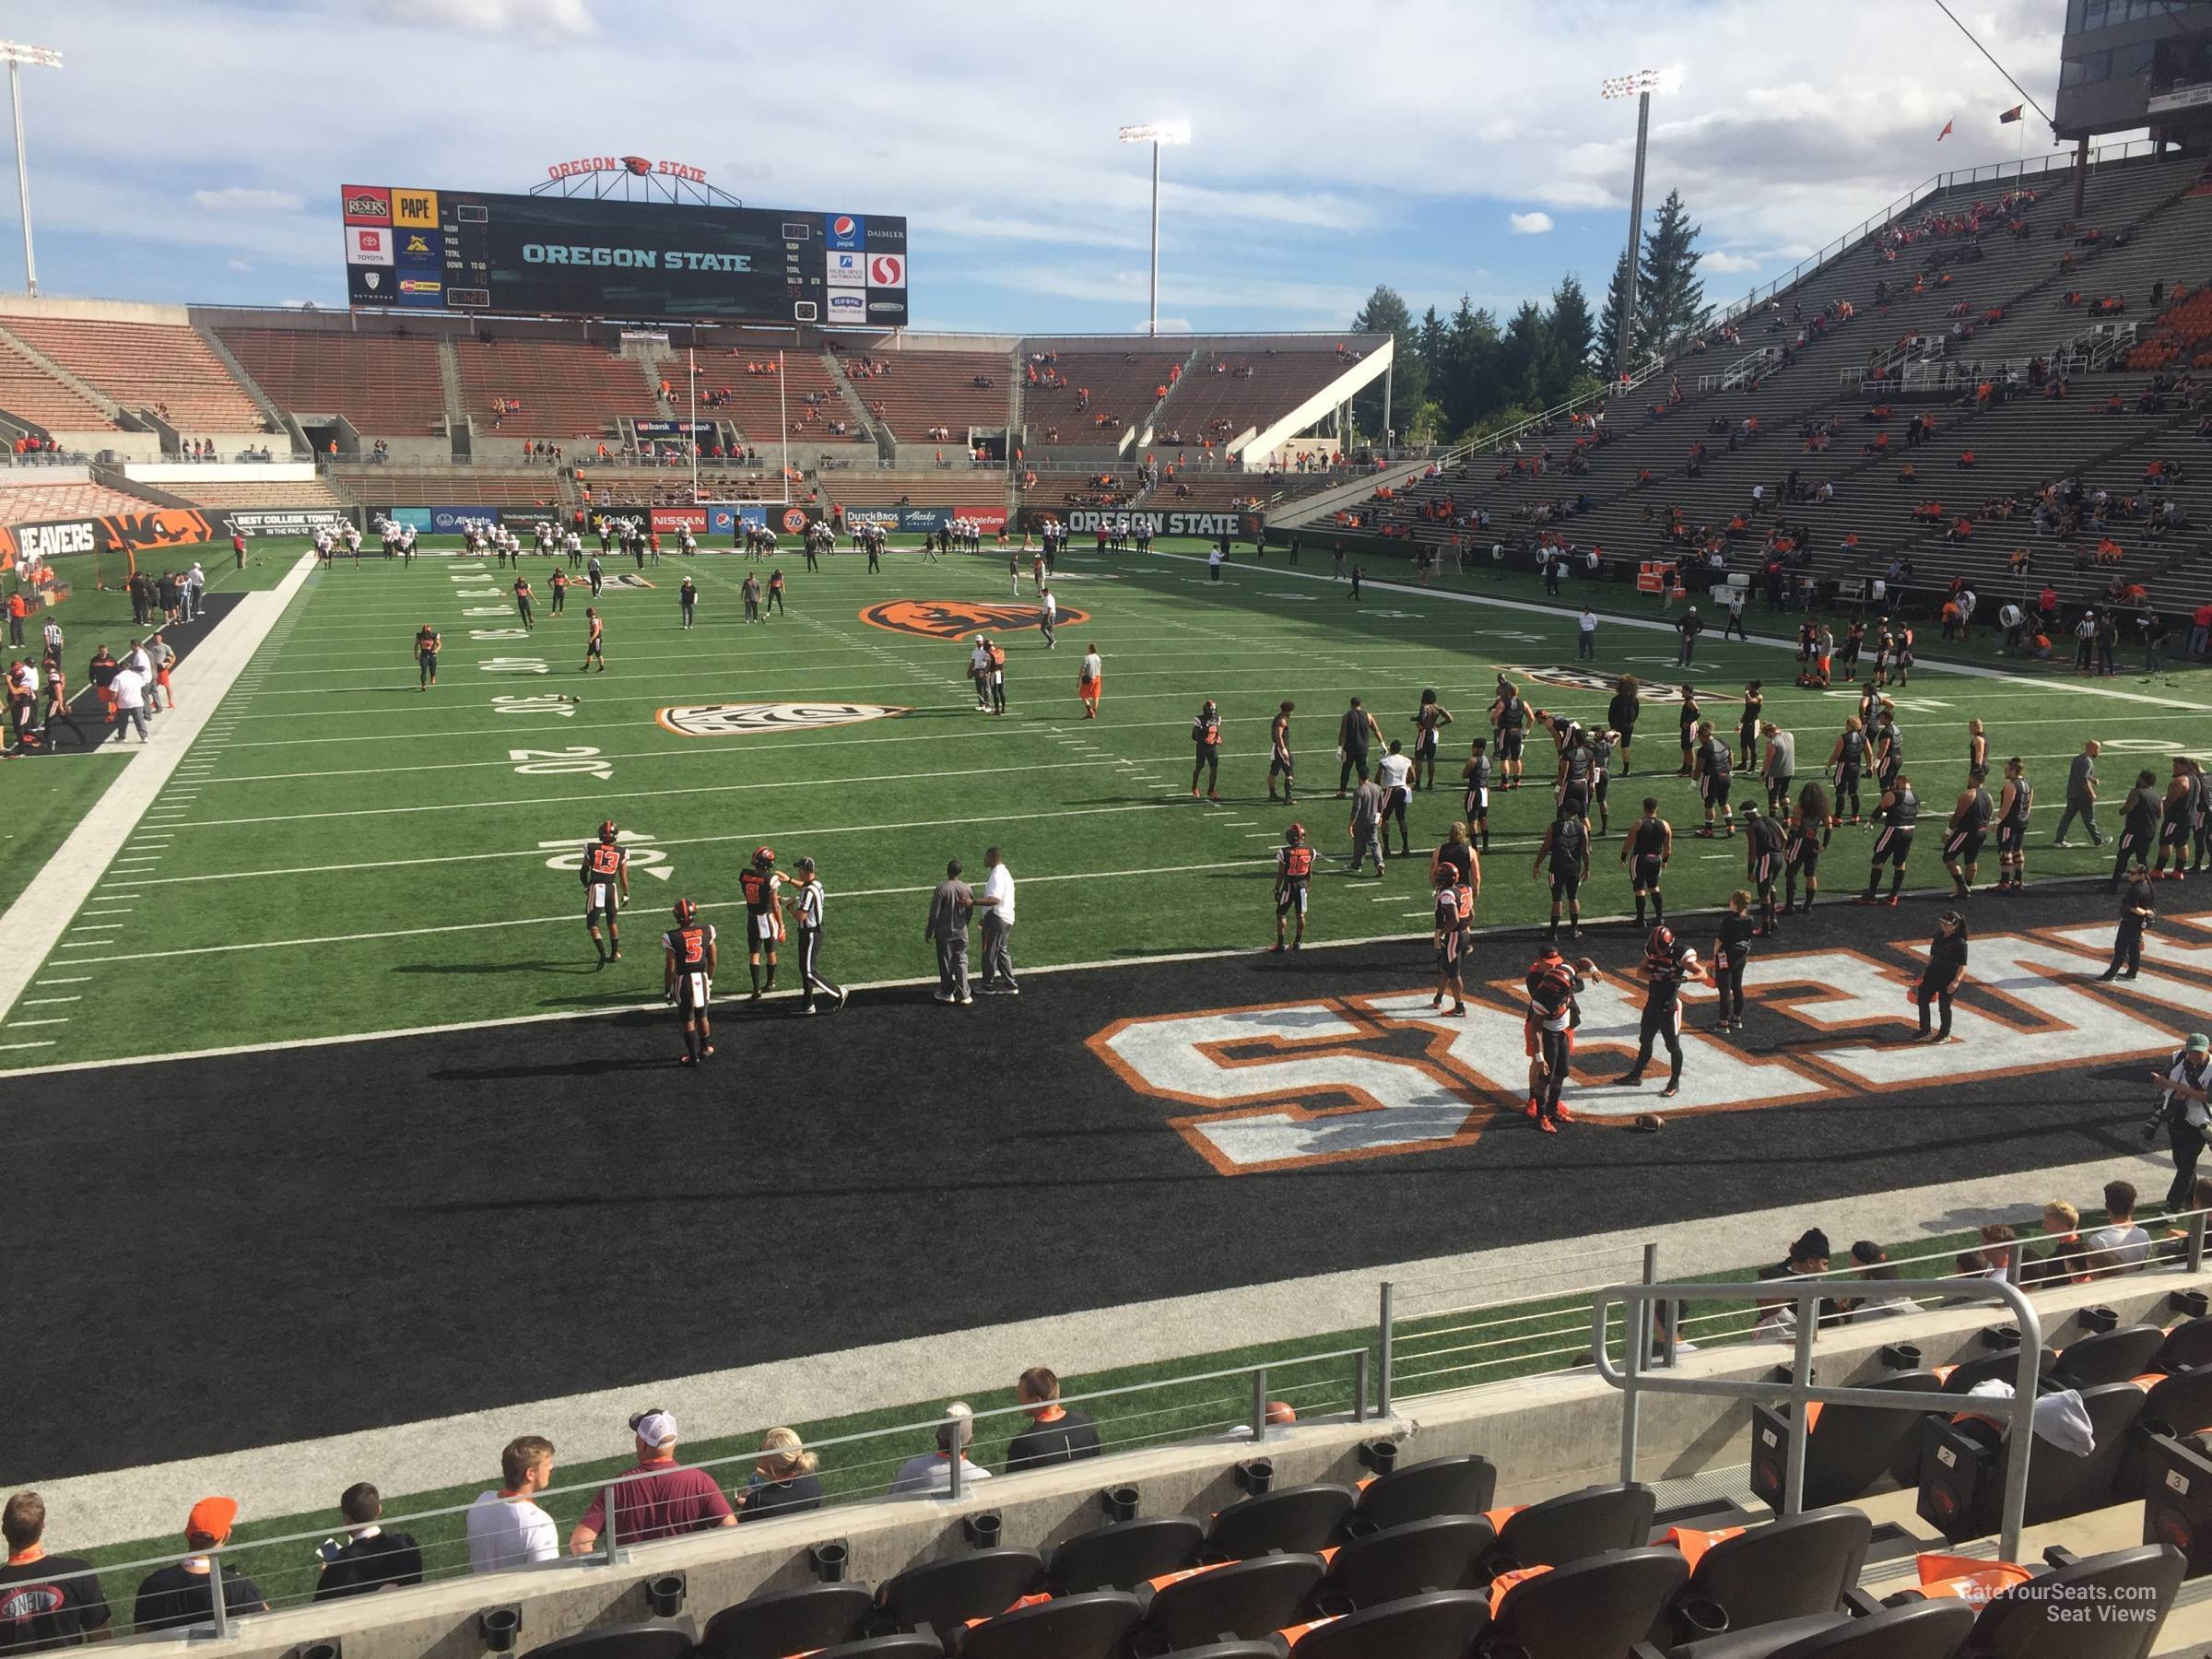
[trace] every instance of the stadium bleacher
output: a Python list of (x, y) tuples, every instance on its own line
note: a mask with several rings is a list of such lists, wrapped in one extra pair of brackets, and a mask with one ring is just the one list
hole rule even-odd
[(374, 505), (424, 503), (521, 507), (547, 504), (557, 506), (560, 499), (559, 479), (551, 466), (509, 470), (487, 465), (414, 469), (402, 465), (339, 465), (327, 475), (341, 499)]
[(856, 352), (841, 352), (841, 364), (871, 418), (887, 426), (897, 439), (908, 444), (964, 444), (971, 429), (1004, 429), (1010, 426), (1012, 357), (1005, 351), (914, 350)]
[(0, 523), (18, 524), (146, 511), (150, 504), (145, 499), (93, 483), (53, 484), (0, 476)]
[(1214, 351), (1204, 354), (1178, 382), (1158, 411), (1153, 442), (1156, 447), (1180, 446), (1194, 452), (1218, 445), (1278, 417), (1336, 380), (1358, 358), (1357, 348), (1347, 347), (1336, 351), (1279, 350), (1263, 345), (1242, 351)]
[(11, 343), (0, 338), (0, 411), (14, 418), (53, 430), (98, 431), (117, 429), (113, 421), (98, 406), (52, 375)]
[(350, 504), (322, 477), (311, 480), (270, 483), (212, 479), (204, 484), (189, 481), (166, 483), (162, 487), (166, 493), (182, 497), (196, 505), (221, 508), (290, 508), (341, 507)]
[(189, 325), (19, 316), (6, 320), (8, 330), (95, 389), (132, 411), (147, 410), (184, 434), (262, 432), (267, 424), (258, 406), (236, 381), (201, 335)]
[[(873, 442), (872, 436), (859, 414), (849, 406), (828, 361), (819, 352), (792, 349), (778, 354), (737, 346), (698, 356), (697, 366), (699, 418), (723, 418), (734, 422), (747, 441), (757, 446), (772, 444), (784, 435), (813, 443)], [(691, 414), (684, 385), (688, 364), (682, 354), (669, 354), (657, 360), (657, 371), (671, 382), (673, 403), (680, 416)], [(841, 421), (848, 429), (841, 433), (831, 429)], [(780, 395), (778, 363), (782, 378)]]
[[(497, 456), (503, 442), (518, 447), (528, 439), (568, 441), (610, 437), (621, 418), (653, 418), (661, 413), (656, 394), (636, 360), (576, 342), (501, 338), (495, 342), (465, 337), (453, 341), (466, 407), (480, 451)], [(495, 410), (495, 399), (521, 406), (503, 415)]]
[(219, 328), (222, 343), (279, 407), (292, 413), (343, 416), (360, 432), (373, 435), (418, 436), (444, 429), (448, 413), (435, 340), (394, 335), (260, 327)]
[(1047, 342), (1030, 343), (1022, 359), (1024, 428), (1029, 447), (1041, 454), (1057, 448), (1112, 445), (1124, 429), (1144, 430), (1148, 417), (1180, 376), (1190, 354), (1172, 354), (1147, 347), (1122, 352), (1059, 351)]

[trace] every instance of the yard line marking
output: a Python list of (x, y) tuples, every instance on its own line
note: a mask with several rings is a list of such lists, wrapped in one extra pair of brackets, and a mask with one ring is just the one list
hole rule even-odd
[(18, 1006), (37, 1006), (73, 1003), (81, 999), (81, 994), (67, 996), (22, 999)]
[(0, 1051), (28, 1050), (58, 1045), (54, 1040), (39, 1040), (30, 1041), (0, 1043)]
[(91, 982), (93, 976), (77, 976), (66, 978), (52, 978), (37, 980), (34, 983), (42, 987), (71, 983)]
[(7, 1030), (16, 1030), (55, 1025), (69, 1023), (69, 1017), (56, 1017), (24, 1020), (9, 1020)]

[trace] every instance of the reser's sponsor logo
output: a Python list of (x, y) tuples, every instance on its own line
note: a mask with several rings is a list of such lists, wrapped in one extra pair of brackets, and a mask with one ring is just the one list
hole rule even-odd
[[(881, 603), (859, 612), (862, 620), (878, 628), (947, 641), (978, 633), (1009, 632), (1040, 628), (1042, 612), (1032, 606), (959, 601), (902, 599)], [(1057, 627), (1075, 627), (1089, 620), (1089, 612), (1062, 606), (1057, 615)]]
[(345, 196), (343, 204), (343, 212), (347, 217), (356, 219), (389, 219), (391, 211), (389, 201), (382, 195), (366, 193), (357, 193)]
[(835, 726), (898, 717), (912, 712), (909, 707), (844, 702), (816, 703), (763, 702), (711, 704), (664, 708), (656, 712), (656, 723), (669, 732), (688, 736), (736, 736)]
[[(1686, 1027), (1682, 1093), (1672, 1100), (1609, 1081), (1638, 1050), (1641, 987), (1602, 979), (1583, 992), (1569, 1103), (1587, 1124), (1620, 1126), (1658, 1107), (1672, 1116), (1775, 1107), (1889, 1110), (1878, 1098), (2166, 1056), (2212, 1012), (2212, 942), (2167, 943), (2162, 960), (2116, 997), (2084, 981), (2110, 953), (2114, 928), (2108, 924), (2061, 930), (2055, 937), (1999, 934), (1974, 937), (1974, 972), (1955, 1016), (1955, 1042), (1938, 1049), (1897, 1041), (1914, 1028), (1906, 993), (1919, 977), (1924, 946), (1889, 945), (1881, 957), (1848, 947), (1752, 957), (1745, 979), (1761, 1017), (1785, 1028), (1763, 1051), (1720, 1043)], [(1311, 996), (1289, 1002), (1120, 1020), (1090, 1037), (1087, 1046), (1136, 1092), (1188, 1108), (1169, 1123), (1218, 1173), (1232, 1175), (1472, 1145), (1500, 1122), (1517, 1127), (1528, 1069), (1524, 996), (1517, 980), (1471, 981), (1465, 1019), (1433, 1012), (1427, 990)], [(2203, 933), (2212, 914), (2162, 919)], [(1695, 986), (1684, 994), (1693, 1006), (1713, 993)]]

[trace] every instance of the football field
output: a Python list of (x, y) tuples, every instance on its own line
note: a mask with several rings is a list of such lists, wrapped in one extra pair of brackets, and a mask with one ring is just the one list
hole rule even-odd
[[(1679, 833), (1666, 884), (1670, 911), (1719, 904), (1743, 879), (1743, 841), (1691, 840), (1700, 811), (1677, 764), (1672, 634), (1606, 619), (1595, 662), (1576, 663), (1573, 614), (1372, 583), (1357, 605), (1314, 557), (1295, 570), (1244, 555), (1216, 582), (1189, 546), (1150, 556), (1075, 554), (1053, 581), (1064, 616), (1054, 651), (1040, 638), (1027, 568), (1017, 597), (1003, 556), (889, 556), (878, 575), (841, 549), (814, 574), (788, 551), (789, 614), (747, 625), (738, 585), (757, 567), (724, 552), (636, 570), (612, 559), (602, 598), (579, 584), (552, 616), (548, 560), (528, 558), (536, 626), (521, 628), (508, 571), (452, 557), (340, 564), (312, 576), (0, 1030), (0, 1066), (12, 1068), (625, 1008), (657, 1002), (668, 905), (688, 896), (723, 932), (719, 1040), (727, 1049), (747, 1016), (737, 877), (757, 846), (815, 859), (830, 893), (827, 972), (862, 985), (935, 973), (922, 931), (927, 895), (951, 856), (980, 882), (983, 848), (997, 843), (1020, 883), (1018, 968), (1263, 947), (1272, 937), (1272, 852), (1296, 816), (1324, 853), (1308, 936), (1332, 942), (1426, 932), (1426, 853), (1460, 814), (1459, 765), (1505, 672), (1537, 707), (1601, 718), (1610, 676), (1636, 673), (1651, 699), (1584, 895), (1585, 922), (1629, 912), (1618, 833), (1653, 792)], [(2110, 854), (2046, 851), (2071, 755), (2099, 736), (2108, 834), (2136, 769), (2212, 747), (2212, 701), (2195, 673), (2088, 683), (1921, 667), (1893, 696), (1929, 831), (1963, 782), (1968, 717), (1987, 722), (1992, 757), (2023, 756), (2039, 788), (2032, 877), (2100, 872)], [(1411, 750), (1413, 712), (1426, 687), (1452, 712), (1436, 792), (1414, 797), (1412, 860), (1355, 878), (1335, 873), (1348, 843), (1333, 750), (1337, 719), (1355, 695)], [(1769, 715), (1797, 734), (1801, 782), (1825, 759), (1856, 692), (1796, 690), (1789, 648), (1704, 640), (1695, 675), (1717, 729), (1732, 736), (1744, 680), (1765, 679)], [(1478, 924), (1540, 922), (1549, 897), (1529, 868), (1550, 809), (1548, 744), (1532, 733), (1529, 789), (1497, 796)], [(621, 825), (633, 875), (620, 962), (601, 968), (582, 925), (581, 849), (605, 818)], [(1224, 714), (1220, 802), (1191, 800), (1192, 717), (1209, 695)], [(1267, 801), (1268, 721), (1292, 699), (1301, 803), (1290, 811)], [(981, 716), (964, 670), (979, 626), (1006, 645), (1008, 712)], [(1865, 830), (1843, 829), (1823, 864), (1826, 899), (1839, 901), (1865, 879)], [(1106, 662), (1101, 717), (1086, 722), (1074, 694), (1077, 659), (1093, 641)], [(443, 635), (438, 685), (419, 690), (411, 641), (426, 621)], [(796, 1013), (795, 946), (754, 1018)], [(606, 672), (582, 673), (587, 603), (606, 617)], [(1937, 833), (1920, 836), (1912, 888), (1941, 886)], [(688, 573), (700, 589), (696, 629), (682, 628), (676, 590)]]

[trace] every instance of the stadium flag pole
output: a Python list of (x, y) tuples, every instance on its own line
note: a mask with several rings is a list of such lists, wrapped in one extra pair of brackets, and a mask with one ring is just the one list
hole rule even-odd
[(25, 259), (27, 294), (36, 297), (37, 288), (19, 73), (21, 64), (63, 68), (63, 57), (60, 51), (0, 41), (0, 56), (7, 63)]
[(785, 391), (785, 353), (780, 348), (778, 355), (779, 417), (782, 448), (782, 482), (784, 491), (784, 504), (789, 506), (791, 495), (789, 426)]
[(697, 326), (695, 322), (691, 326), (688, 354), (689, 429), (687, 435), (690, 441), (691, 465), (694, 504), (700, 500), (699, 445), (698, 441), (696, 341)]
[(1116, 139), (1122, 143), (1148, 143), (1151, 147), (1151, 224), (1148, 336), (1158, 335), (1160, 185), (1160, 152), (1163, 145), (1188, 145), (1191, 141), (1190, 122), (1181, 119), (1120, 128)]

